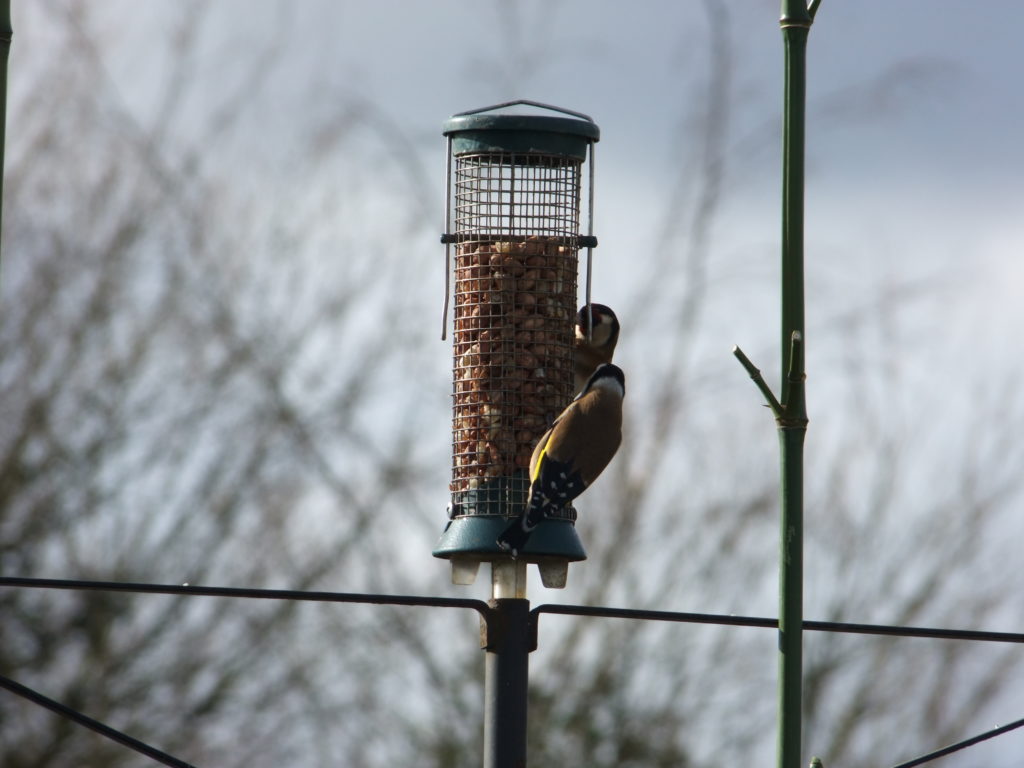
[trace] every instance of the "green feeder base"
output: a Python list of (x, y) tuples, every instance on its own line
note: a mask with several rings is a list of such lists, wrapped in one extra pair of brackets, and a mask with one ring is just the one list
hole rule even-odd
[[(433, 556), (451, 560), (453, 582), (457, 584), (473, 584), (480, 562), (512, 561), (511, 556), (496, 544), (497, 537), (507, 526), (512, 519), (504, 516), (486, 515), (465, 515), (453, 518), (446, 527), (434, 549)], [(533, 533), (518, 557), (517, 562), (538, 564), (544, 586), (551, 588), (563, 588), (566, 582), (568, 563), (586, 560), (586, 555), (572, 520), (563, 519), (549, 519), (542, 522)]]
[[(467, 515), (454, 518), (447, 525), (433, 551), (435, 557), (448, 559), (456, 555), (475, 556), (482, 560), (511, 557), (496, 542), (498, 536), (510, 523), (512, 519), (502, 516), (478, 515)], [(549, 519), (542, 522), (531, 535), (518, 559), (528, 562), (536, 562), (541, 558), (554, 557), (569, 561), (581, 561), (587, 557), (572, 521), (561, 519)]]

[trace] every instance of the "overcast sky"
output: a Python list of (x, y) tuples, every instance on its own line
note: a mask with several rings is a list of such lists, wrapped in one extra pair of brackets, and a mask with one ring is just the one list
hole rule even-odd
[[(634, 255), (660, 226), (674, 178), (696, 162), (687, 141), (705, 105), (705, 79), (712, 58), (707, 2), (690, 1), (528, 0), (508, 4), (470, 0), (375, 0), (371, 2), (225, 2), (195, 5), (211, 16), (206, 32), (210, 50), (229, 55), (236, 47), (278, 41), (282, 44), (281, 77), (269, 94), (271, 110), (254, 123), (253, 146), (244, 148), (248, 171), (287, 174), (290, 129), (317, 116), (291, 108), (313, 90), (326, 114), (332, 103), (353, 96), (367, 99), (412, 135), (428, 173), (435, 173), (440, 207), (443, 121), (455, 112), (517, 98), (535, 99), (587, 113), (598, 122), (596, 228), (601, 243), (596, 284), (610, 304), (630, 287), (620, 276), (636, 268)], [(982, 301), (988, 322), (1007, 322), (1000, 312), (1015, 301), (1024, 273), (1019, 256), (1024, 236), (1021, 176), (1024, 165), (1020, 30), (1024, 27), (1024, 6), (1014, 0), (996, 0), (975, 6), (947, 0), (824, 0), (809, 39), (807, 249), (809, 301), (814, 312), (815, 289), (870, 290), (879, 268), (896, 275), (959, 271), (957, 285)], [(729, 2), (723, 35), (713, 43), (727, 61), (731, 81), (727, 228), (717, 232), (712, 266), (730, 272), (761, 269), (752, 255), (777, 248), (782, 49), (777, 1)], [(119, 42), (109, 48), (109, 72), (126, 101), (144, 112), (161, 59), (152, 42), (160, 33), (161, 5), (108, 1), (108, 29)], [(234, 73), (221, 59), (216, 70), (199, 71), (212, 98)], [(21, 46), (33, 44), (32, 30), (17, 29), (25, 5), (15, 2), (15, 67)], [(193, 109), (210, 109), (199, 99)]]
[[(886, 285), (926, 280), (951, 294), (925, 307), (927, 337), (906, 340), (951, 349), (966, 342), (1005, 353), (1003, 332), (1022, 319), (1024, 220), (1024, 115), (1020, 31), (1024, 26), (1024, 4), (1005, 0), (971, 6), (945, 0), (824, 0), (810, 36), (808, 92), (807, 252), (808, 330), (813, 374), (827, 380), (829, 355), (812, 344), (818, 328), (830, 322), (837, 306), (869, 306)], [(337, 91), (356, 92), (372, 98), (422, 142), (429, 171), (440, 162), (439, 125), (454, 112), (515, 98), (535, 99), (589, 113), (603, 130), (597, 150), (597, 294), (612, 305), (622, 302), (662, 220), (676, 177), (693, 169), (692, 125), (706, 107), (705, 80), (712, 56), (707, 3), (670, 1), (626, 3), (597, 0), (516, 3), (511, 14), (499, 4), (448, 0), (416, 3), (388, 0), (339, 6), (304, 4), (294, 33), (335, 18), (337, 24), (304, 52)], [(779, 118), (781, 106), (782, 51), (778, 2), (729, 2), (724, 38), (731, 81), (726, 211), (714, 235), (711, 271), (720, 325), (709, 330), (708, 344), (756, 343), (759, 330), (775, 322), (778, 296), (763, 288), (774, 285), (779, 229)], [(938, 351), (923, 366), (952, 371), (957, 360)], [(722, 370), (735, 363), (722, 353)], [(756, 275), (748, 284), (735, 275)]]
[[(973, 322), (1002, 326), (1022, 284), (1024, 124), (1021, 92), (1023, 5), (1013, 0), (999, 0), (974, 7), (943, 0), (823, 0), (809, 43), (807, 239), (809, 321), (828, 321), (815, 315), (815, 298), (877, 290), (880, 282), (929, 276), (948, 277), (964, 294)], [(515, 98), (529, 98), (585, 112), (598, 122), (596, 231), (601, 241), (595, 285), (610, 304), (630, 289), (628, 275), (660, 226), (675, 177), (698, 161), (686, 141), (705, 104), (704, 80), (711, 60), (707, 3), (670, 1), (629, 3), (592, 0), (503, 4), (461, 0), (380, 0), (358, 3), (298, 3), (287, 14), (273, 15), (273, 4), (220, 5), (224, 20), (244, 35), (284, 34), (298, 82), (323, 89), (323, 99), (354, 93), (374, 101), (419, 142), (428, 172), (441, 165), (440, 125), (451, 113)], [(717, 230), (712, 268), (724, 274), (769, 269), (757, 257), (777, 251), (782, 50), (778, 2), (729, 3), (724, 40), (731, 79), (727, 226)]]

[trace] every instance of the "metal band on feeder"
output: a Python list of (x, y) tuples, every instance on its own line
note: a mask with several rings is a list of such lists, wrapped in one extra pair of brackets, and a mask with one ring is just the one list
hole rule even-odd
[[(446, 288), (451, 275), (451, 251), (454, 247), (454, 297), (452, 462), (450, 520), (433, 553), (452, 561), (455, 583), (472, 583), (480, 562), (504, 563), (510, 559), (496, 544), (497, 536), (528, 501), (530, 456), (537, 441), (572, 398), (579, 248), (593, 248), (593, 145), (599, 138), (599, 127), (586, 115), (528, 101), (518, 101), (457, 114), (446, 122), (443, 134), (448, 137), (445, 242), (447, 263)], [(587, 557), (574, 527), (575, 510), (570, 507), (540, 525), (519, 557), (521, 561), (538, 563), (546, 586), (564, 586), (568, 563)], [(587, 235), (580, 235), (583, 163), (590, 157)], [(524, 105), (561, 114), (518, 114), (501, 110)], [(587, 300), (589, 304), (590, 262), (588, 258)], [(448, 297), (446, 292), (444, 324), (447, 328)]]

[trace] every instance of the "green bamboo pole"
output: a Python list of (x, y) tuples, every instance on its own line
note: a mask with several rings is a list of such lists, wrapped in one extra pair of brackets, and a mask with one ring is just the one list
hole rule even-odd
[(807, 424), (804, 390), (804, 273), (803, 262), (805, 113), (806, 93), (806, 48), (813, 10), (807, 7), (804, 0), (782, 0), (781, 26), (785, 52), (782, 230), (782, 341), (781, 349), (783, 378), (781, 385), (783, 409), (777, 420), (779, 429), (781, 477), (780, 577), (777, 768), (797, 768), (801, 765), (802, 711), (803, 535), (803, 447)]
[(779, 651), (778, 672), (778, 722), (777, 764), (779, 768), (795, 768), (801, 764), (800, 753), (802, 730), (803, 518), (803, 446), (807, 423), (806, 411), (804, 407), (802, 337), (801, 332), (793, 331), (789, 374), (786, 379), (788, 398), (782, 417), (778, 419), (780, 446), (781, 485)]
[(785, 78), (784, 89), (781, 299), (781, 398), (776, 398), (756, 367), (737, 346), (733, 351), (763, 394), (777, 421), (780, 447), (780, 522), (778, 711), (777, 768), (797, 768), (801, 765), (802, 713), (803, 539), (803, 446), (808, 423), (804, 387), (804, 271), (803, 267), (805, 106), (806, 98), (806, 46), (810, 26), (820, 0), (804, 5), (805, 0), (782, 0), (781, 26), (785, 52)]

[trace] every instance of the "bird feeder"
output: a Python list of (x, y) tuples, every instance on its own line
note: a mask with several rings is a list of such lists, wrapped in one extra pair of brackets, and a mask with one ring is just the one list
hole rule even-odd
[[(453, 423), (450, 520), (434, 550), (434, 556), (451, 559), (455, 583), (473, 583), (480, 562), (507, 563), (510, 557), (498, 547), (495, 540), (510, 520), (520, 514), (528, 501), (530, 457), (537, 441), (573, 397), (573, 362), (579, 249), (593, 247), (592, 216), (588, 214), (588, 234), (580, 234), (583, 165), (589, 156), (588, 212), (593, 212), (593, 145), (599, 138), (599, 128), (588, 116), (533, 102), (518, 101), (457, 114), (444, 125), (448, 148), (445, 242), (447, 259), (446, 276), (445, 331), (454, 255)], [(518, 560), (538, 564), (546, 586), (564, 586), (568, 563), (587, 557), (574, 527), (575, 509), (568, 507), (539, 525)], [(531, 107), (542, 114), (509, 112), (508, 107)], [(454, 201), (454, 232), (451, 227)]]

